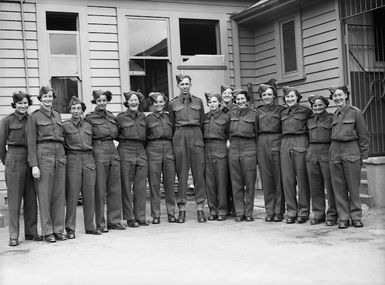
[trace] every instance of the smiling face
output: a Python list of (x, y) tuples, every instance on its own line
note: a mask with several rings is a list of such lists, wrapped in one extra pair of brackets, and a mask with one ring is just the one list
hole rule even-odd
[(217, 97), (214, 96), (210, 98), (208, 102), (208, 107), (209, 105), (210, 110), (214, 111), (218, 109), (220, 104), (220, 103)]
[(241, 109), (245, 108), (247, 105), (247, 99), (245, 95), (246, 94), (238, 94), (236, 97), (235, 101), (237, 106)]
[(71, 114), (73, 119), (77, 119), (81, 118), (81, 117), (83, 113), (82, 107), (81, 103), (79, 103), (77, 104), (71, 105), (70, 112)]
[(190, 91), (192, 85), (189, 79), (190, 78), (185, 77), (184, 79), (179, 82), (178, 86), (180, 90), (180, 93), (183, 95), (187, 95), (191, 92)]
[(285, 97), (285, 101), (288, 106), (291, 107), (297, 104), (298, 97), (297, 96), (295, 92), (296, 91), (290, 91)]
[(53, 99), (53, 91), (49, 91), (48, 93), (44, 94), (42, 94), (41, 98), (41, 102), (43, 106), (44, 107), (48, 109), (50, 109), (52, 107)]
[(332, 96), (332, 98), (337, 107), (337, 108), (341, 108), (345, 106), (346, 104), (347, 98), (347, 94), (346, 94), (342, 91), (344, 90), (338, 89), (337, 88)]
[(139, 104), (139, 100), (137, 95), (133, 94), (127, 102), (130, 110), (134, 111), (138, 110)]
[(160, 96), (157, 96), (155, 102), (154, 100), (153, 104), (155, 111), (160, 112), (162, 111), (164, 107), (166, 102), (165, 101), (164, 97), (162, 95), (158, 95)]
[(325, 104), (321, 99), (316, 99), (312, 107), (315, 114), (320, 114), (326, 109), (326, 105)]
[(16, 103), (15, 104), (15, 111), (19, 113), (24, 114), (28, 111), (28, 105), (29, 107), (28, 100), (26, 97), (24, 98), (20, 101)]
[(224, 104), (226, 105), (230, 104), (233, 100), (233, 94), (231, 89), (229, 88), (225, 89), (221, 95), (222, 99)]
[(263, 93), (262, 94), (262, 99), (264, 102), (264, 103), (268, 105), (273, 103), (274, 99), (274, 94), (272, 89), (270, 88), (269, 88)]
[(98, 109), (101, 110), (106, 110), (107, 104), (108, 103), (106, 95), (102, 95), (97, 99), (96, 100), (96, 104)]

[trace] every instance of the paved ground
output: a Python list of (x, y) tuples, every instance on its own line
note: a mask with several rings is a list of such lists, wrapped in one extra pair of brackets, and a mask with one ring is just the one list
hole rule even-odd
[(166, 215), (162, 216), (161, 224), (122, 231), (112, 231), (101, 236), (91, 236), (83, 234), (81, 207), (79, 207), (77, 239), (51, 244), (43, 242), (29, 242), (22, 240), (19, 247), (13, 248), (8, 247), (8, 227), (0, 229), (0, 285), (18, 284), (66, 284), (179, 284), (322, 284), (385, 284), (385, 209), (370, 209), (364, 207), (364, 228), (360, 229), (350, 228), (346, 230), (339, 230), (335, 227), (318, 226), (278, 223), (265, 223), (263, 204), (260, 192), (255, 202), (256, 206), (254, 214), (256, 221), (251, 223), (236, 223), (231, 219), (221, 222), (197, 223), (195, 208), (192, 200), (188, 205), (188, 221), (184, 224), (170, 224), (166, 222)]

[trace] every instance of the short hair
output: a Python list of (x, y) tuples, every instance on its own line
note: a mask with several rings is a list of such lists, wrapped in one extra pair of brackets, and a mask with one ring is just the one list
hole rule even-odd
[(133, 96), (131, 95), (136, 95), (138, 97), (139, 103), (139, 104), (143, 102), (144, 98), (143, 94), (139, 92), (133, 91), (127, 91), (129, 92), (124, 92), (123, 94), (125, 98), (126, 101), (122, 104), (126, 107), (129, 108), (128, 102), (127, 101)]
[(41, 100), (42, 95), (47, 94), (51, 91), (52, 91), (53, 98), (56, 98), (56, 94), (55, 90), (47, 85), (45, 85), (41, 87), (39, 91), (39, 96), (37, 98), (40, 102)]
[(301, 101), (302, 97), (299, 91), (295, 88), (291, 86), (287, 86), (283, 87), (284, 98), (285, 97), (291, 92), (294, 91), (297, 97), (297, 103), (299, 103)]
[(342, 85), (342, 86), (335, 87), (333, 86), (329, 88), (330, 96), (330, 97), (328, 98), (333, 99), (333, 96), (336, 90), (339, 89), (337, 90), (342, 90), (347, 96), (347, 101), (349, 98), (350, 93), (348, 87), (346, 85)]
[(250, 96), (246, 90), (242, 89), (237, 89), (233, 91), (234, 101), (238, 95), (243, 94), (248, 102), (249, 100), (250, 102)]
[(220, 94), (216, 93), (213, 93), (205, 92), (205, 95), (207, 106), (208, 104), (211, 99), (211, 98), (216, 97), (220, 103), (221, 101), (222, 103), (222, 98)]
[(188, 78), (190, 82), (190, 84), (192, 80), (190, 76), (185, 74), (178, 74), (180, 75), (176, 75), (176, 80), (178, 85), (184, 78)]
[(313, 108), (314, 103), (315, 105), (316, 100), (320, 100), (323, 101), (323, 102), (326, 106), (327, 108), (329, 105), (329, 100), (323, 96), (321, 95), (313, 95), (309, 97), (308, 100), (312, 108)]
[(102, 96), (103, 95), (105, 95), (108, 103), (109, 102), (112, 100), (112, 93), (109, 91), (104, 91), (103, 93), (103, 91), (99, 89), (97, 90), (93, 90), (92, 94), (93, 98), (91, 101), (92, 104), (96, 104), (96, 100)]
[(27, 98), (28, 104), (28, 106), (30, 106), (34, 103), (33, 102), (30, 95), (27, 93), (20, 91), (15, 91), (12, 96), (13, 102), (11, 104), (12, 108), (16, 108), (16, 103), (20, 102), (21, 101), (25, 98)]

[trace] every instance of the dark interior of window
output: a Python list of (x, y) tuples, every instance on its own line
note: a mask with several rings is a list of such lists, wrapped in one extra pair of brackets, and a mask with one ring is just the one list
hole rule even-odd
[(181, 54), (186, 56), (190, 55), (203, 54), (218, 54), (216, 28), (219, 21), (207, 20), (181, 19), (179, 24), (180, 30)]
[(282, 24), (282, 42), (283, 50), (284, 64), (284, 68), (285, 72), (289, 72), (296, 71), (297, 69), (296, 49), (295, 30), (295, 21), (293, 20)]
[(373, 17), (374, 35), (375, 53), (375, 57), (376, 61), (385, 61), (385, 25), (384, 21), (385, 17), (385, 8), (381, 8), (373, 11)]
[(71, 31), (77, 31), (77, 14), (71, 13), (46, 12), (46, 26), (47, 30), (52, 30)]
[(69, 77), (51, 77), (51, 87), (55, 90), (56, 94), (56, 98), (53, 102), (53, 108), (57, 111), (61, 113), (69, 113), (68, 106), (70, 101), (73, 95), (74, 96), (78, 97), (79, 92), (78, 91), (78, 79)]

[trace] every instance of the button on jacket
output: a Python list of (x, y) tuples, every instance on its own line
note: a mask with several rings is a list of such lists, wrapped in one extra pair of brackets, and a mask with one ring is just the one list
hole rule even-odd
[(25, 127), (28, 115), (14, 112), (3, 119), (0, 123), (0, 158), (5, 167), (5, 178), (7, 189), (8, 212), (9, 218), (9, 237), (19, 239), (19, 228), (20, 208), (23, 199), (24, 221), (24, 231), (25, 235), (37, 235), (37, 206), (36, 193), (31, 172), (27, 160), (27, 151), (25, 131)]
[(84, 151), (89, 151), (93, 149), (92, 144), (92, 128), (91, 124), (81, 119), (77, 122), (71, 119), (63, 122), (63, 128), (65, 140), (65, 147), (67, 150)]
[[(309, 181), (311, 195), (312, 211), (314, 215), (314, 219), (325, 220), (325, 219), (336, 222), (337, 218), (337, 213), (333, 188), (332, 185), (329, 164), (329, 152), (331, 140), (332, 122), (332, 114), (329, 114), (326, 110), (320, 114), (315, 114), (309, 118), (307, 123), (309, 134), (309, 146), (307, 150), (306, 161), (306, 165)], [(325, 187), (328, 195), (328, 208), (325, 215), (326, 206), (325, 201)]]
[(36, 154), (37, 154), (37, 143), (46, 142), (55, 142), (64, 143), (62, 124), (60, 114), (54, 110), (49, 111), (42, 107), (31, 114), (27, 122), (27, 128), (28, 150), (28, 160), (31, 167), (38, 165)]
[(154, 112), (156, 113), (152, 113), (146, 117), (147, 133), (147, 140), (151, 141), (152, 140), (159, 139), (170, 140), (171, 142), (173, 135), (173, 128), (170, 116), (168, 112)]
[(132, 111), (128, 109), (127, 111), (119, 114), (116, 119), (117, 121), (119, 131), (118, 136), (118, 141), (127, 140), (131, 140), (136, 141), (145, 142), (146, 138), (146, 127), (145, 116), (143, 112), (137, 111)]
[(250, 107), (247, 107), (243, 109), (236, 108), (231, 111), (230, 116), (230, 120), (229, 133), (230, 141), (232, 137), (248, 138), (253, 138), (256, 142), (258, 135), (258, 116), (255, 110)]
[(228, 130), (229, 116), (221, 111), (222, 110), (218, 110), (214, 112), (212, 111), (208, 112), (204, 117), (203, 128), (204, 139), (206, 140), (211, 139), (222, 140), (226, 141), (228, 138)]
[(201, 99), (193, 95), (190, 94), (186, 96), (182, 95), (175, 98), (170, 102), (169, 107), (169, 113), (173, 122), (175, 127), (190, 126), (197, 126), (202, 127), (203, 120), (204, 114), (204, 109), (203, 104)]
[(282, 127), (282, 135), (297, 134), (307, 134), (307, 119), (312, 115), (312, 111), (308, 108), (297, 104), (291, 108), (289, 107), (285, 108), (281, 113)]
[(110, 111), (100, 110), (96, 108), (94, 112), (89, 113), (85, 118), (85, 120), (91, 123), (93, 130), (93, 140), (111, 140), (116, 139), (117, 135), (117, 131), (116, 120), (114, 116)]
[(285, 204), (281, 174), (280, 155), (280, 150), (282, 138), (281, 118), (280, 116), (284, 107), (274, 104), (267, 105), (263, 105), (257, 108), (257, 112), (259, 120), (258, 128), (259, 132), (257, 147), (257, 156), (261, 178), (262, 186), (264, 193), (265, 208), (267, 216), (272, 217), (282, 218), (285, 210)]

